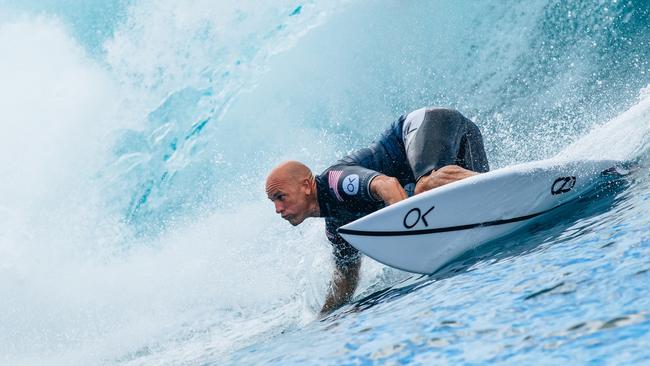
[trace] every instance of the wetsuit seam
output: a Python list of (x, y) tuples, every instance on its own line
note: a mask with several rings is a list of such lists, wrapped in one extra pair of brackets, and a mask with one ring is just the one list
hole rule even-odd
[(469, 156), (471, 164), (471, 169), (472, 171), (476, 171), (474, 164), (475, 164), (473, 156), (471, 140), (469, 138), (468, 133), (467, 131), (465, 135), (467, 139), (467, 143), (469, 150)]

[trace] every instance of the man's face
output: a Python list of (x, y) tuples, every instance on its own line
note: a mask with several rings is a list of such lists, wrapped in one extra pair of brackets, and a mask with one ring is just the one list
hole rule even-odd
[(292, 225), (297, 226), (306, 219), (308, 211), (308, 201), (306, 191), (306, 182), (293, 182), (288, 180), (278, 179), (269, 179), (266, 189), (268, 197), (274, 204), (276, 213), (280, 214), (285, 220), (289, 221)]

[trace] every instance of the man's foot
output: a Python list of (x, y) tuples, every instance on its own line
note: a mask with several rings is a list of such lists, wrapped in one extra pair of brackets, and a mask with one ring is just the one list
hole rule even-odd
[(440, 169), (420, 178), (416, 184), (414, 191), (415, 195), (444, 185), (450, 183), (479, 174), (456, 165), (450, 165), (440, 168)]

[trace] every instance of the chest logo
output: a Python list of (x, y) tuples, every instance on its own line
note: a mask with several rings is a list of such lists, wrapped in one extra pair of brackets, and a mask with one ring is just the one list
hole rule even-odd
[(356, 174), (350, 174), (343, 179), (342, 187), (344, 191), (347, 195), (355, 195), (358, 193), (359, 187), (359, 176)]

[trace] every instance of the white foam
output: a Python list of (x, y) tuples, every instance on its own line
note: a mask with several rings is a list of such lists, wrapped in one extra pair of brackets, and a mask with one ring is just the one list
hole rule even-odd
[[(270, 203), (236, 204), (234, 209), (206, 213), (198, 222), (181, 222), (160, 238), (136, 238), (119, 213), (108, 210), (96, 173), (108, 162), (112, 131), (138, 122), (129, 113), (146, 110), (146, 101), (131, 108), (137, 92), (128, 92), (129, 102), (122, 95), (131, 83), (121, 84), (123, 75), (114, 67), (108, 71), (91, 60), (56, 19), (32, 18), (0, 25), (0, 104), (3, 142), (0, 146), (0, 276), (0, 290), (5, 294), (0, 305), (0, 363), (21, 364), (95, 364), (102, 360), (135, 361), (145, 356), (153, 360), (160, 354), (187, 361), (189, 351), (201, 354), (217, 353), (248, 344), (256, 336), (313, 320), (325, 293), (331, 264), (321, 222), (313, 222), (295, 230), (274, 215)], [(135, 54), (128, 64), (144, 61)], [(127, 46), (121, 57), (130, 58)], [(171, 74), (175, 68), (164, 64)], [(151, 349), (151, 356), (141, 350)]]
[(19, 207), (31, 202), (41, 202), (42, 196), (59, 185), (68, 185), (68, 174), (78, 174), (80, 170), (87, 172), (92, 158), (78, 156), (79, 151), (94, 149), (105, 131), (101, 126), (106, 123), (106, 117), (114, 111), (112, 87), (105, 73), (86, 59), (82, 51), (65, 33), (63, 29), (57, 22), (41, 19), (35, 21), (4, 24), (0, 29), (0, 51), (3, 56), (0, 60), (0, 106), (2, 112), (2, 128), (3, 142), (0, 146), (0, 158), (3, 177), (0, 184), (3, 194), (0, 198), (0, 206), (9, 199), (12, 207)]
[(85, 309), (76, 306), (74, 290), (79, 288), (77, 283), (92, 280), (88, 278), (79, 278), (75, 258), (84, 257), (86, 251), (95, 246), (97, 236), (118, 239), (114, 231), (119, 225), (107, 225), (100, 209), (95, 206), (93, 191), (85, 187), (104, 159), (105, 135), (111, 128), (116, 105), (115, 89), (106, 72), (92, 62), (59, 22), (53, 19), (35, 18), (4, 23), (0, 27), (0, 93), (1, 126), (3, 140), (0, 146), (0, 218), (0, 280), (4, 301), (0, 302), (1, 331), (0, 352), (6, 357), (21, 355), (27, 356), (26, 360), (49, 349), (69, 336), (69, 322), (79, 322)]
[(638, 103), (608, 122), (593, 127), (591, 131), (558, 154), (558, 157), (573, 159), (609, 159), (628, 160), (637, 158), (648, 152), (650, 140), (650, 96), (647, 92), (650, 86), (641, 90)]

